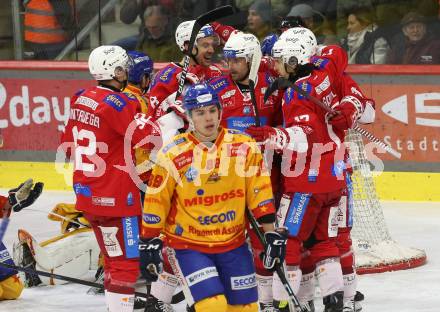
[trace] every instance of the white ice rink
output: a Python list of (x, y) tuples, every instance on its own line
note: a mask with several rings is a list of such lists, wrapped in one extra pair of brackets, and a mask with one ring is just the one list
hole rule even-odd
[[(411, 270), (360, 276), (359, 288), (365, 295), (363, 312), (440, 312), (440, 203), (418, 203), (384, 202), (382, 203), (387, 224), (392, 237), (401, 244), (423, 249), (427, 252), (428, 262), (425, 266)], [(86, 294), (88, 287), (79, 285), (68, 284), (49, 287), (48, 286), (25, 289), (20, 299), (13, 301), (6, 301), (0, 302), (0, 312), (56, 312), (60, 311), (91, 312), (105, 312), (104, 296), (94, 296)], [(48, 220), (45, 213), (33, 211), (27, 209), (13, 215), (7, 232), (4, 241), (11, 253), (12, 245), (17, 235), (17, 229), (24, 228), (39, 241), (46, 239), (58, 233), (59, 229), (59, 223)], [(58, 202), (73, 202), (73, 194), (62, 192), (54, 192), (46, 191), (30, 209), (48, 212)], [(177, 311), (184, 311), (183, 306), (179, 306)], [(322, 311), (321, 304), (316, 311)], [(2, 190), (1, 195), (7, 192)]]

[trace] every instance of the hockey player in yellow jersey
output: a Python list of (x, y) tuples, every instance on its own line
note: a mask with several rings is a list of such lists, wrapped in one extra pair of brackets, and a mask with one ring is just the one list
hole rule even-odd
[(274, 228), (275, 213), (269, 176), (263, 165), (261, 152), (253, 139), (234, 130), (220, 128), (221, 109), (216, 92), (208, 84), (197, 84), (189, 87), (184, 97), (184, 106), (193, 131), (175, 136), (172, 142), (164, 146), (159, 153), (148, 184), (144, 205), (142, 228), (139, 246), (141, 271), (147, 281), (154, 281), (162, 270), (162, 241), (159, 237), (160, 232), (164, 233), (169, 261), (183, 288), (188, 305), (194, 305), (195, 311), (247, 311), (258, 311), (257, 302), (258, 298), (254, 265), (251, 254), (245, 240), (246, 217), (245, 209), (249, 209), (263, 227), (267, 244), (263, 261), (269, 270), (284, 259), (286, 236), (285, 230)]

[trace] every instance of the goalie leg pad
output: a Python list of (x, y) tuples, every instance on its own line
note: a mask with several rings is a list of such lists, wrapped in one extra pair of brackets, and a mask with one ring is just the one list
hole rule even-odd
[[(27, 232), (23, 230), (19, 230), (18, 236), (23, 249), (22, 253), (22, 257), (26, 256), (29, 259), (17, 259), (17, 263), (22, 263), (26, 265), (34, 263), (29, 258), (31, 255), (35, 261), (35, 269), (76, 278), (80, 278), (87, 274), (89, 270), (97, 267), (99, 248), (94, 235), (92, 231), (84, 228), (64, 234), (40, 244)], [(64, 284), (68, 282), (41, 276), (41, 280), (45, 285)]]

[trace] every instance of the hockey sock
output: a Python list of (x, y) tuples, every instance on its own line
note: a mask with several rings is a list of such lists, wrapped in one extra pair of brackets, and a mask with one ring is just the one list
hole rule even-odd
[(257, 279), (258, 293), (259, 298), (259, 302), (264, 303), (272, 303), (273, 299), (272, 287), (273, 281), (273, 276), (265, 276), (256, 274)]
[(305, 304), (314, 299), (315, 287), (315, 276), (314, 272), (309, 273), (303, 274), (301, 279), (300, 286), (298, 293), (298, 298), (301, 304)]
[[(285, 271), (287, 274), (287, 278), (294, 293), (297, 293), (300, 286), (301, 279), (302, 275), (301, 271), (298, 266), (287, 266), (287, 270)], [(273, 273), (273, 296), (274, 300), (278, 301), (282, 301), (289, 300), (289, 297), (277, 273)]]
[(105, 299), (108, 311), (109, 312), (133, 312), (134, 302), (134, 294), (130, 295), (126, 294), (115, 293), (107, 291), (105, 291)]
[(357, 280), (356, 273), (354, 272), (350, 274), (345, 274), (343, 275), (344, 289), (343, 287), (344, 293), (344, 303), (350, 301), (354, 300), (354, 299), (356, 292), (357, 284)]
[(343, 282), (342, 271), (340, 263), (338, 258), (330, 258), (321, 261), (317, 263), (315, 272), (317, 277), (322, 297), (332, 294), (343, 289)]
[(171, 304), (172, 298), (175, 291), (178, 285), (178, 278), (173, 275), (164, 271), (159, 277), (157, 281), (151, 284), (151, 295), (164, 303)]

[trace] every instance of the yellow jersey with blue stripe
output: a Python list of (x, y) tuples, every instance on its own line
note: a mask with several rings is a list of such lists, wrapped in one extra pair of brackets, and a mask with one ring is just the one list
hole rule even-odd
[(219, 134), (215, 142), (210, 147), (198, 141), (192, 133), (187, 133), (176, 135), (171, 143), (163, 147), (159, 153), (148, 183), (143, 211), (142, 236), (148, 238), (158, 236), (163, 230), (168, 246), (178, 249), (192, 249), (210, 253), (226, 252), (244, 244), (246, 224), (245, 209), (249, 208), (257, 219), (275, 213), (270, 179), (257, 143), (250, 137), (234, 130), (220, 128)]

